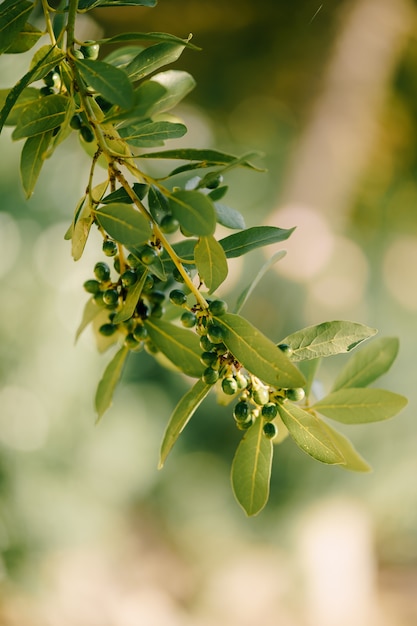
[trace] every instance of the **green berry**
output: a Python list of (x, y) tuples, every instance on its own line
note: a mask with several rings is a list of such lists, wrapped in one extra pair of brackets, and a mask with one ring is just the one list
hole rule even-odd
[(253, 425), (254, 421), (254, 417), (251, 415), (250, 415), (247, 421), (243, 422), (236, 421), (236, 425), (238, 429), (243, 431), (246, 430), (247, 430)]
[(209, 305), (209, 310), (213, 315), (220, 316), (226, 313), (228, 308), (227, 303), (223, 300), (217, 299), (219, 300), (213, 300)]
[(84, 59), (84, 55), (81, 51), (80, 49), (75, 49), (73, 52), (75, 58), (80, 59)]
[(186, 303), (187, 299), (186, 295), (183, 291), (178, 289), (175, 289), (170, 292), (169, 297), (170, 301), (174, 304), (180, 306)]
[(148, 332), (146, 328), (141, 324), (138, 324), (133, 332), (133, 335), (135, 339), (139, 342), (145, 340), (148, 336)]
[[(177, 268), (174, 268), (172, 274), (175, 281), (180, 283), (184, 283), (184, 279), (183, 277)], [(187, 275), (190, 275), (189, 271), (185, 267), (183, 268)]]
[(113, 307), (118, 303), (119, 294), (118, 294), (117, 290), (113, 289), (109, 289), (103, 292), (103, 300), (106, 305)]
[(170, 234), (175, 232), (179, 229), (179, 224), (178, 220), (171, 215), (165, 215), (162, 219), (160, 223), (160, 228), (162, 232), (166, 234)]
[(205, 351), (209, 351), (209, 352), (214, 348), (214, 344), (212, 344), (206, 335), (202, 335), (200, 338), (200, 348)]
[(267, 439), (273, 439), (276, 437), (277, 433), (277, 428), (275, 424), (271, 422), (266, 422), (263, 426), (263, 433)]
[(291, 347), (287, 344), (283, 343), (279, 344), (278, 343), (278, 348), (285, 354), (289, 357), (291, 356), (293, 351)]
[(140, 344), (139, 343), (135, 338), (133, 334), (130, 333), (126, 335), (124, 343), (129, 349), (133, 349), (138, 348)]
[(97, 262), (94, 268), (94, 273), (96, 277), (99, 281), (105, 282), (109, 280), (110, 278), (110, 269), (108, 265), (104, 262)]
[(285, 394), (288, 399), (294, 401), (294, 402), (301, 401), (305, 396), (305, 392), (303, 388), (288, 388), (290, 389), (286, 389)]
[(90, 143), (94, 140), (94, 134), (92, 130), (89, 126), (83, 125), (82, 125), (80, 129), (80, 132), (81, 136), (85, 142)]
[(223, 342), (224, 336), (224, 331), (222, 327), (218, 325), (214, 324), (211, 324), (208, 329), (207, 335), (210, 341), (214, 344), (219, 344)]
[(136, 328), (136, 320), (133, 318), (129, 318), (131, 319), (126, 320), (122, 323), (124, 328), (126, 329), (128, 333), (133, 333), (133, 332)]
[(136, 268), (140, 266), (140, 262), (139, 260), (134, 254), (130, 253), (129, 254), (127, 257), (127, 261), (129, 265), (133, 268)]
[(120, 274), (121, 267), (120, 264), (120, 260), (119, 256), (116, 256), (114, 257), (113, 266), (116, 272)]
[(107, 323), (100, 326), (99, 331), (102, 335), (106, 336), (110, 336), (114, 334), (117, 330), (117, 326), (113, 324), (109, 323)]
[(135, 271), (131, 269), (127, 269), (120, 277), (122, 282), (123, 287), (129, 287), (133, 285), (137, 282), (137, 275)]
[(227, 346), (223, 343), (220, 343), (215, 345), (215, 350), (218, 355), (225, 355), (228, 351), (228, 350)]
[(245, 422), (251, 418), (251, 411), (249, 403), (241, 399), (236, 405), (233, 412), (234, 419), (238, 422)]
[(155, 281), (154, 280), (153, 276), (148, 274), (145, 279), (144, 285), (142, 290), (145, 295), (150, 294), (154, 286)]
[(84, 58), (92, 60), (96, 60), (98, 57), (100, 48), (99, 44), (96, 43), (91, 41), (86, 41), (85, 44), (90, 44), (88, 45), (82, 45), (80, 48), (81, 53), (83, 54)]
[(87, 293), (95, 294), (99, 292), (100, 288), (100, 283), (96, 280), (92, 279), (88, 279), (90, 280), (85, 281), (83, 285), (84, 288)]
[(76, 114), (74, 115), (73, 115), (70, 121), (70, 127), (75, 130), (80, 130), (81, 127), (83, 123), (81, 118), (80, 115)]
[(155, 303), (151, 310), (151, 316), (153, 317), (160, 318), (164, 315), (165, 311), (165, 308), (159, 303)]
[(55, 88), (59, 88), (61, 83), (61, 78), (58, 72), (54, 71), (50, 71), (43, 79), (46, 86), (48, 87)]
[(222, 175), (218, 175), (211, 178), (208, 180), (210, 181), (206, 183), (206, 188), (209, 189), (216, 189), (223, 181), (223, 177)]
[(105, 303), (103, 299), (103, 292), (99, 291), (93, 297), (94, 301), (97, 306), (104, 307), (105, 305)]
[(211, 367), (216, 363), (218, 359), (218, 355), (214, 352), (210, 352), (206, 351), (201, 354), (200, 359), (203, 364), (209, 367)]
[(267, 421), (272, 421), (277, 415), (278, 411), (277, 406), (274, 402), (269, 402), (262, 406), (262, 414), (263, 418)]
[(195, 325), (197, 320), (197, 316), (193, 312), (189, 311), (185, 311), (181, 316), (181, 321), (182, 325), (186, 328), (193, 328)]
[(111, 240), (107, 239), (103, 241), (102, 249), (105, 255), (109, 257), (114, 257), (117, 253), (118, 248), (116, 243)]
[(212, 367), (208, 367), (204, 370), (202, 378), (203, 380), (206, 384), (213, 384), (218, 380), (219, 376), (219, 375), (218, 371), (211, 368)]
[(222, 380), (222, 388), (223, 392), (227, 395), (234, 395), (238, 390), (237, 382), (236, 381), (234, 377), (227, 377)]
[(245, 389), (247, 387), (248, 381), (247, 377), (240, 372), (238, 372), (235, 377), (238, 387), (241, 390)]
[(268, 388), (263, 387), (259, 387), (252, 390), (252, 395), (251, 393), (252, 398), (256, 404), (261, 405), (265, 405), (269, 400), (269, 392)]
[(153, 248), (149, 246), (144, 246), (140, 251), (139, 255), (140, 259), (144, 265), (150, 265), (155, 261), (158, 256), (158, 255), (157, 251)]

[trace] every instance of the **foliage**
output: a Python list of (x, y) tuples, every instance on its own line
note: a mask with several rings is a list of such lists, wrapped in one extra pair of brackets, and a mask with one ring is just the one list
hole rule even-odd
[[(126, 33), (100, 41), (77, 41), (74, 33), (77, 14), (101, 6), (155, 6), (156, 1), (78, 0), (61, 1), (56, 9), (41, 1), (46, 30), (40, 30), (29, 21), (38, 2), (7, 0), (0, 7), (1, 53), (17, 54), (37, 47), (27, 72), (9, 89), (0, 91), (0, 127), (13, 126), (12, 140), (24, 140), (19, 171), (27, 198), (31, 196), (44, 163), (72, 132), (78, 133), (81, 145), (92, 158), (84, 195), (77, 204), (65, 238), (70, 241), (73, 260), (81, 258), (91, 229), (98, 229), (103, 238), (102, 255), (84, 289), (90, 294), (77, 335), (92, 324), (100, 351), (115, 350), (98, 386), (95, 402), (98, 419), (107, 411), (129, 354), (143, 350), (196, 382), (177, 404), (163, 437), (159, 463), (162, 468), (175, 442), (203, 400), (214, 387), (224, 403), (233, 402), (233, 419), (243, 434), (232, 465), (232, 485), (235, 496), (248, 515), (257, 514), (267, 503), (274, 445), (289, 435), (304, 452), (321, 462), (356, 471), (369, 471), (369, 467), (345, 436), (333, 429), (324, 418), (350, 424), (371, 422), (392, 417), (406, 405), (405, 398), (390, 391), (367, 387), (390, 368), (399, 350), (396, 338), (376, 339), (351, 356), (327, 395), (316, 398), (314, 381), (321, 358), (349, 352), (376, 333), (375, 329), (350, 321), (331, 321), (299, 330), (276, 344), (239, 313), (263, 274), (285, 254), (280, 250), (259, 272), (257, 277), (243, 290), (233, 313), (228, 312), (228, 304), (214, 295), (228, 276), (228, 259), (244, 255), (254, 249), (286, 240), (293, 230), (257, 225), (247, 228), (242, 214), (223, 203), (228, 188), (223, 179), (232, 168), (259, 169), (252, 161), (254, 154), (238, 157), (215, 150), (179, 149), (147, 151), (186, 134), (186, 126), (170, 112), (191, 91), (195, 81), (187, 72), (163, 68), (177, 60), (185, 49), (197, 49), (190, 40), (163, 33)], [(154, 159), (169, 161), (165, 177), (153, 177), (148, 170)], [(217, 223), (237, 231), (221, 240), (216, 237)], [(123, 45), (98, 60), (102, 43)]]

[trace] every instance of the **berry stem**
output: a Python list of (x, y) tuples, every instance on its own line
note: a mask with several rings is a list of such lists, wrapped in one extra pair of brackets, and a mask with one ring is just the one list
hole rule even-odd
[(51, 40), (51, 43), (53, 46), (57, 44), (50, 16), (50, 10), (48, 5), (47, 0), (41, 0), (43, 12), (44, 12), (46, 27), (49, 36)]

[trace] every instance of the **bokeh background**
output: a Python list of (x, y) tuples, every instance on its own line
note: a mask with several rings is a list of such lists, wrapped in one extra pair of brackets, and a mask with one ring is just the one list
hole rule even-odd
[[(387, 423), (351, 427), (346, 431), (373, 467), (372, 474), (358, 475), (315, 463), (288, 440), (276, 449), (269, 505), (258, 517), (249, 520), (234, 501), (229, 482), (229, 468), (239, 437), (228, 412), (210, 399), (195, 415), (163, 471), (157, 471), (158, 448), (168, 417), (188, 382), (159, 367), (146, 354), (131, 360), (112, 407), (96, 427), (92, 396), (109, 356), (98, 354), (88, 331), (73, 345), (86, 296), (81, 287), (102, 255), (97, 240), (89, 242), (83, 259), (75, 264), (63, 236), (86, 183), (87, 160), (74, 136), (46, 164), (32, 200), (25, 202), (18, 178), (19, 144), (12, 144), (8, 128), (0, 139), (0, 625), (5, 626), (248, 626), (414, 626), (417, 622), (417, 460), (415, 356), (417, 349), (417, 5), (410, 0), (228, 0), (161, 0), (156, 8), (101, 9), (80, 24), (80, 34), (88, 39), (125, 31), (164, 31), (185, 37), (191, 32), (203, 52), (185, 51), (176, 67), (192, 72), (198, 87), (177, 110), (190, 129), (187, 137), (176, 145), (216, 148), (238, 154), (254, 150), (264, 154), (257, 162), (268, 169), (264, 174), (235, 170), (228, 175), (228, 203), (243, 212), (248, 226), (264, 223), (298, 228), (285, 246), (288, 255), (260, 282), (244, 314), (276, 341), (302, 326), (330, 319), (352, 319), (378, 328), (381, 335), (400, 337), (399, 359), (380, 384), (409, 397), (408, 408)], [(235, 264), (222, 295), (232, 303), (277, 245)], [(4, 55), (0, 65), (0, 87), (9, 87), (28, 66), (30, 55)], [(325, 386), (341, 360), (320, 371)]]

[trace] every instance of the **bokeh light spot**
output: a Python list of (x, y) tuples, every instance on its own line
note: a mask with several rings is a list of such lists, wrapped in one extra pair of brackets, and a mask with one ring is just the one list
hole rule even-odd
[(44, 443), (48, 433), (48, 420), (45, 410), (37, 396), (31, 391), (23, 387), (13, 386), (8, 386), (0, 390), (0, 404), (1, 408), (0, 421), (0, 441), (11, 448), (22, 451), (29, 451), (39, 449)]
[(388, 248), (385, 254), (383, 264), (383, 272), (385, 281), (388, 289), (392, 296), (406, 309), (413, 311), (417, 310), (417, 237), (409, 235), (401, 235), (396, 238)]

